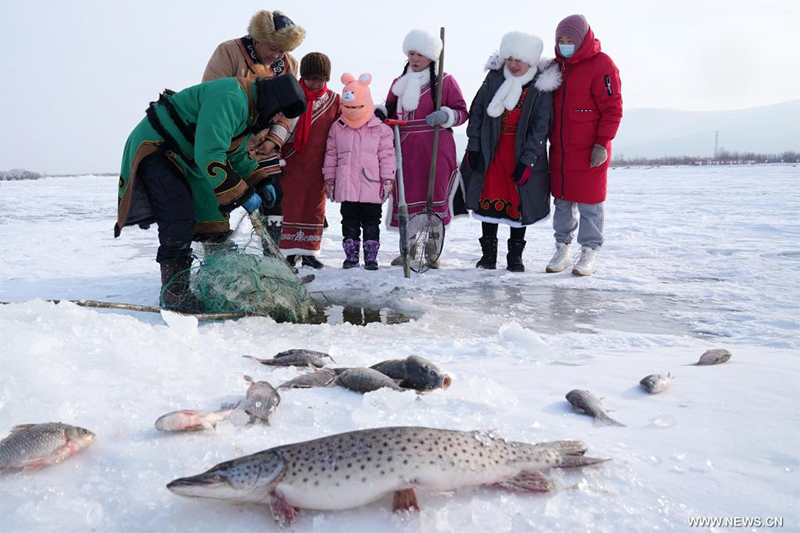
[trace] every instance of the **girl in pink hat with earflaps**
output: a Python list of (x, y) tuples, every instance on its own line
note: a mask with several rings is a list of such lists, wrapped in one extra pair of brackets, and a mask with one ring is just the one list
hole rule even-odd
[(365, 270), (378, 270), (377, 256), (380, 246), (380, 225), (382, 214), (381, 206), (393, 192), (396, 168), (393, 130), (374, 115), (374, 107), (369, 88), (373, 76), (364, 73), (357, 79), (351, 74), (345, 72), (340, 79), (345, 86), (341, 96), (342, 108), (341, 116), (330, 127), (323, 170), (328, 199), (341, 203), (343, 246), (346, 257), (342, 267), (348, 269), (358, 266), (362, 232)]

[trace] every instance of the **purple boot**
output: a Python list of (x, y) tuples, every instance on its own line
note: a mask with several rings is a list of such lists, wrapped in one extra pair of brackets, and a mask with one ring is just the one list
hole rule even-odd
[(378, 266), (377, 257), (380, 246), (380, 242), (375, 240), (366, 240), (363, 244), (364, 251), (365, 269), (368, 270), (378, 270)]
[(346, 259), (343, 263), (343, 268), (348, 269), (360, 266), (359, 265), (360, 240), (356, 240), (348, 238), (343, 241), (343, 248), (346, 255)]

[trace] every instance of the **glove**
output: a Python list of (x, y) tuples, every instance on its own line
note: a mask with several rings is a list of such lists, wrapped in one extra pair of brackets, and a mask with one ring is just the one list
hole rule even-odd
[(444, 124), (448, 121), (449, 117), (446, 111), (442, 110), (438, 110), (431, 113), (427, 115), (426, 120), (427, 124), (432, 127), (437, 125), (440, 126)]
[(472, 170), (479, 170), (482, 165), (482, 160), (481, 153), (477, 151), (468, 151), (467, 154), (469, 164)]
[(387, 200), (392, 194), (393, 190), (394, 182), (390, 180), (386, 180), (381, 182), (381, 186), (380, 193), (382, 202)]
[(333, 201), (334, 201), (334, 182), (335, 181), (331, 180), (325, 182), (326, 188), (326, 196), (328, 200)]
[(231, 202), (226, 204), (220, 204), (219, 209), (221, 213), (227, 214), (242, 205), (250, 214), (257, 209), (261, 203), (261, 198), (252, 187), (248, 186), (244, 194), (243, 194)]
[(258, 209), (262, 202), (261, 197), (257, 194), (251, 194), (241, 205), (247, 210), (248, 214), (251, 214)]
[(531, 171), (532, 167), (518, 162), (511, 176), (512, 180), (517, 186), (521, 186), (525, 184), (530, 178)]
[(258, 187), (257, 191), (263, 202), (264, 207), (268, 209), (272, 209), (276, 204), (277, 196), (275, 186), (271, 183), (266, 183), (268, 184), (263, 184)]
[(387, 119), (387, 112), (385, 107), (381, 106), (376, 106), (374, 110), (374, 115), (378, 118), (383, 122)]
[(590, 163), (590, 167), (596, 167), (601, 165), (606, 162), (608, 157), (608, 153), (607, 149), (603, 146), (599, 144), (594, 144), (591, 154)]

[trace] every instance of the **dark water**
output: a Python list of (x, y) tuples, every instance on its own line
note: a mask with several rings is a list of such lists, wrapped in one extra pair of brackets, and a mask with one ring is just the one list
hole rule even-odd
[(419, 316), (409, 314), (390, 308), (376, 308), (351, 305), (328, 304), (317, 304), (318, 313), (310, 318), (307, 323), (316, 324), (340, 324), (347, 323), (362, 326), (372, 323), (380, 323), (388, 325), (393, 325), (406, 323)]
[(567, 289), (543, 286), (484, 286), (459, 289), (458, 305), (467, 308), (484, 309), (491, 314), (512, 320), (527, 328), (543, 333), (579, 332), (588, 333), (598, 330), (609, 330), (640, 334), (661, 334), (700, 337), (715, 337), (721, 335), (705, 328), (705, 322), (713, 323), (712, 318), (721, 312), (736, 313), (735, 309), (725, 309), (702, 302), (685, 302), (666, 296), (585, 289)]

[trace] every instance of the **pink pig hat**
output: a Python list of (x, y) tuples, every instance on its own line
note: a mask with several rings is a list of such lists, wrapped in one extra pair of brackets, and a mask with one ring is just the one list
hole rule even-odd
[(341, 77), (341, 81), (345, 86), (342, 93), (342, 120), (350, 127), (355, 129), (359, 128), (368, 122), (374, 115), (374, 107), (369, 86), (372, 80), (371, 74), (367, 73), (362, 74), (356, 79), (351, 73), (344, 73)]

